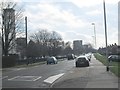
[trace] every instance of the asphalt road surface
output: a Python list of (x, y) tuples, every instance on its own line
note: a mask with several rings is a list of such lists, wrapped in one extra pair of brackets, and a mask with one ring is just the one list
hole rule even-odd
[(63, 61), (59, 61), (58, 64), (53, 64), (47, 65), (45, 64), (31, 67), (21, 68), (10, 68), (6, 70), (2, 73), (2, 87), (5, 88), (36, 88), (51, 87), (49, 86), (55, 82), (53, 81), (55, 81), (59, 78), (63, 76), (63, 75), (74, 67), (74, 60), (72, 60), (68, 61), (67, 59)]
[(90, 63), (90, 67), (76, 68), (75, 65), (75, 61), (73, 60), (66, 60), (68, 59), (58, 62), (58, 64), (49, 65), (43, 64), (44, 65), (39, 65), (31, 67), (21, 68), (9, 68), (8, 70), (4, 71), (2, 75), (3, 75), (1, 79), (2, 81), (2, 87), (5, 88), (50, 88), (48, 87), (55, 88), (118, 88), (118, 79), (115, 75), (110, 72), (106, 72), (105, 67), (105, 66), (93, 57), (92, 58)]

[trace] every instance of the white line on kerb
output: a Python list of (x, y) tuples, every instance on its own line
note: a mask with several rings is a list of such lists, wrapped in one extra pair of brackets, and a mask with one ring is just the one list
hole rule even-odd
[(7, 80), (12, 80), (17, 78), (21, 76), (18, 76), (14, 77)]
[(50, 77), (45, 80), (44, 81), (44, 82), (52, 84), (53, 82), (65, 74), (63, 73), (56, 75)]

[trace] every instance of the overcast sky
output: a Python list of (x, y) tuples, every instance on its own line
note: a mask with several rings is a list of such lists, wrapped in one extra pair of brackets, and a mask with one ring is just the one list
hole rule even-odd
[[(74, 40), (83, 40), (83, 44), (88, 43), (90, 43), (94, 45), (94, 28), (92, 24), (93, 23), (95, 23), (96, 37), (97, 43), (97, 47), (104, 47), (105, 45), (105, 39), (104, 26), (103, 7), (103, 0), (24, 0), (20, 0), (20, 3), (21, 3), (25, 6), (24, 8), (25, 10), (24, 15), (28, 17), (28, 31), (30, 36), (32, 34), (30, 33), (38, 32), (36, 31), (40, 28), (43, 29), (47, 29), (51, 31), (55, 31), (61, 34), (64, 41), (70, 41), (72, 42)], [(107, 18), (108, 44), (118, 43), (118, 1), (120, 0), (106, 0), (106, 8)]]

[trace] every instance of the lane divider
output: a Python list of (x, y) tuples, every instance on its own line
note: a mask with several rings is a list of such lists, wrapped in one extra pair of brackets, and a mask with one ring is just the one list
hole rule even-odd
[(21, 76), (17, 76), (9, 79), (7, 80), (13, 80)]
[(43, 81), (50, 84), (51, 84), (64, 75), (64, 73), (60, 73), (62, 74), (55, 75), (48, 78)]
[(3, 76), (5, 77), (0, 77), (0, 80), (8, 78), (8, 76)]

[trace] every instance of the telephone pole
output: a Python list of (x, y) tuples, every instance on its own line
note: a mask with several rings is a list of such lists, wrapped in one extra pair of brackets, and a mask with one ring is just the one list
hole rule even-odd
[(106, 64), (107, 62), (106, 67), (106, 71), (109, 71), (109, 67), (108, 54), (108, 50), (107, 37), (107, 28), (106, 17), (106, 13), (105, 4), (105, 0), (103, 0), (103, 4), (104, 14), (104, 19), (105, 31), (105, 37), (106, 49), (106, 57), (107, 59)]
[(27, 46), (27, 17), (25, 17), (25, 28), (26, 40), (26, 48)]

